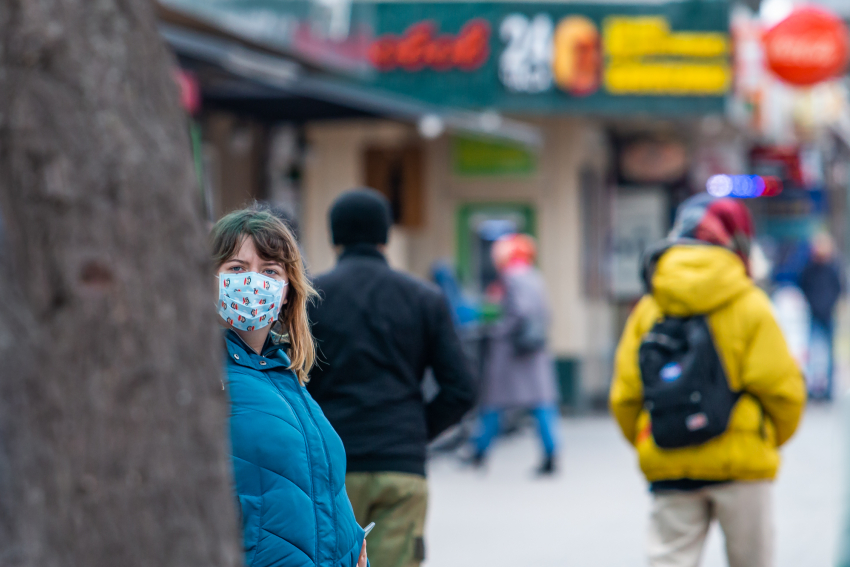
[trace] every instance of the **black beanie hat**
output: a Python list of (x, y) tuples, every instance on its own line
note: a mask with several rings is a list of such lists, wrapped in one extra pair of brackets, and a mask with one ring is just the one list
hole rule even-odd
[(390, 206), (389, 201), (378, 191), (368, 188), (349, 190), (336, 199), (330, 210), (329, 221), (333, 244), (345, 246), (356, 244), (386, 244), (391, 223)]

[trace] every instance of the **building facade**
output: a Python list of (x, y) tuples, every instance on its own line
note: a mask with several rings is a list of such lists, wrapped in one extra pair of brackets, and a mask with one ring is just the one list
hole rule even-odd
[[(467, 296), (478, 302), (493, 275), (487, 252), (494, 238), (507, 231), (527, 232), (539, 240), (539, 266), (547, 282), (553, 309), (552, 349), (556, 357), (564, 403), (582, 408), (602, 403), (606, 397), (614, 349), (626, 314), (642, 291), (638, 267), (642, 250), (666, 234), (674, 206), (692, 191), (692, 170), (704, 135), (723, 123), (725, 96), (732, 83), (726, 2), (693, 0), (648, 4), (464, 2), (352, 3), (347, 27), (322, 11), (326, 34), (312, 37), (310, 2), (300, 14), (278, 14), (278, 20), (242, 1), (239, 13), (209, 15), (196, 0), (168, 0), (162, 20), (183, 68), (198, 78), (204, 105), (197, 118), (211, 218), (257, 198), (287, 209), (298, 225), (300, 239), (313, 274), (330, 268), (335, 260), (327, 228), (327, 210), (341, 191), (360, 186), (374, 186), (391, 200), (395, 222), (387, 255), (394, 266), (428, 279), (436, 262), (450, 265)], [(292, 41), (268, 40), (268, 27), (289, 25)], [(357, 64), (339, 70), (339, 53), (356, 54)]]

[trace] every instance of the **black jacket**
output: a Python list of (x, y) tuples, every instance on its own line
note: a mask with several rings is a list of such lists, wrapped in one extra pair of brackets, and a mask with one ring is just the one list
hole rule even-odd
[(836, 263), (825, 263), (810, 261), (802, 272), (798, 284), (806, 297), (811, 309), (811, 316), (818, 321), (828, 325), (832, 322), (834, 308), (842, 292), (842, 278)]
[[(308, 388), (343, 441), (347, 455), (349, 472), (393, 471), (425, 475), (426, 443), (458, 421), (473, 404), (474, 393), (471, 376), (457, 336), (446, 300), (438, 289), (402, 273), (393, 271), (375, 246), (356, 245), (346, 249), (333, 270), (316, 278), (314, 283), (321, 299), (308, 310), (319, 353), (318, 363), (311, 373)], [(421, 388), (425, 370), (430, 367), (441, 390), (432, 401), (425, 403)]]

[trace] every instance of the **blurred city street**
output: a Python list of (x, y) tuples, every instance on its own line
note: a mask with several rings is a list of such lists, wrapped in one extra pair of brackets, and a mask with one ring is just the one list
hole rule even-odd
[[(540, 456), (538, 441), (530, 428), (500, 441), (485, 471), (474, 471), (448, 456), (432, 460), (429, 471), (431, 498), (426, 536), (430, 567), (554, 567), (571, 566), (616, 567), (644, 565), (645, 534), (650, 498), (644, 481), (637, 468), (634, 453), (620, 435), (611, 417), (592, 416), (563, 419), (561, 430), (566, 449), (558, 476), (550, 479), (536, 479), (532, 472)], [(810, 404), (800, 430), (783, 451), (784, 462), (776, 486), (777, 542), (777, 567), (823, 567), (833, 565), (843, 496), (840, 489), (842, 476), (841, 402), (834, 406)], [(722, 551), (722, 536), (715, 526), (709, 536), (703, 567), (726, 566)]]
[(651, 567), (845, 567), (850, 567), (850, 0), (97, 0), (24, 0), (0, 3), (0, 361), (0, 567)]

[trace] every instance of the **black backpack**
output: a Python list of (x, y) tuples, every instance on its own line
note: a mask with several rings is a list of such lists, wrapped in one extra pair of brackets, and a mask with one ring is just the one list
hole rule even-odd
[(732, 410), (741, 393), (731, 391), (704, 315), (685, 318), (665, 318), (654, 325), (650, 332), (645, 335), (639, 349), (639, 364), (644, 390), (644, 406), (650, 412), (652, 436), (659, 448), (672, 449), (702, 444), (726, 431)]

